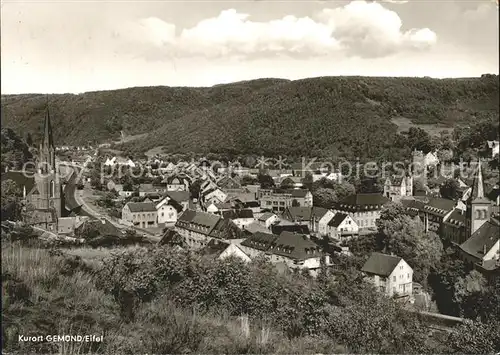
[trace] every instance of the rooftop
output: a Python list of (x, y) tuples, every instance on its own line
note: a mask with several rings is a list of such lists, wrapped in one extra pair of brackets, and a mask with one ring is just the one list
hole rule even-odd
[(370, 257), (365, 263), (361, 271), (366, 273), (371, 274), (387, 277), (392, 273), (394, 269), (403, 258), (395, 256), (374, 252)]

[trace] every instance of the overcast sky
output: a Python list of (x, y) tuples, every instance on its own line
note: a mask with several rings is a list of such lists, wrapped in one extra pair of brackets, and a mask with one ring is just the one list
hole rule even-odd
[(320, 76), (349, 75), (459, 77), (479, 76), (484, 73), (498, 73), (499, 63), (498, 7), (496, 1), (488, 0), (463, 1), (459, 0), (427, 1), (423, 0), (349, 1), (188, 1), (84, 1), (2, 1), (1, 41), (2, 93), (72, 93), (137, 86), (165, 85), (170, 86), (203, 86), (262, 77), (275, 77), (293, 79)]

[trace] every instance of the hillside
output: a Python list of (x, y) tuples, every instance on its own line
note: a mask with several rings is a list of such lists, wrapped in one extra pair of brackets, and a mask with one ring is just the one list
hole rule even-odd
[[(412, 123), (450, 127), (486, 118), (498, 120), (499, 90), (498, 76), (486, 75), (480, 78), (452, 79), (350, 77), (323, 77), (292, 81), (277, 79), (262, 79), (215, 86), (210, 88), (158, 87), (133, 88), (80, 94), (49, 95), (56, 142), (60, 144), (117, 139), (121, 129), (130, 134), (150, 133), (143, 138), (127, 143), (128, 149), (144, 152), (157, 146), (164, 146), (169, 152), (221, 152), (300, 155), (343, 155), (364, 157), (386, 155), (394, 145), (398, 128), (390, 119), (400, 117), (410, 119)], [(2, 124), (24, 135), (30, 130), (36, 143), (42, 127), (46, 96), (33, 94), (2, 96)]]

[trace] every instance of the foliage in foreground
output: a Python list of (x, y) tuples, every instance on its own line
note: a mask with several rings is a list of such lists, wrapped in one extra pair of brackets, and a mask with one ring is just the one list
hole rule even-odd
[[(273, 266), (262, 261), (256, 261), (246, 265), (235, 260), (213, 261), (185, 252), (177, 252), (166, 247), (129, 249), (123, 252), (114, 252), (102, 262), (92, 265), (76, 257), (37, 248), (25, 247), (17, 243), (4, 243), (2, 250), (2, 276), (3, 350), (11, 352), (114, 353), (132, 354), (139, 353), (335, 353), (357, 352), (406, 353), (455, 352), (476, 350), (487, 353), (495, 351), (494, 338), (485, 325), (472, 323), (462, 328), (470, 335), (451, 337), (445, 348), (432, 342), (422, 321), (389, 299), (382, 297), (357, 278), (356, 273), (350, 273), (336, 283), (327, 280), (317, 281), (299, 274), (276, 272)], [(18, 343), (17, 334), (51, 334), (55, 333), (104, 334), (104, 343), (84, 343), (78, 348), (61, 348), (55, 344)], [(489, 337), (493, 341), (483, 342), (472, 334)]]

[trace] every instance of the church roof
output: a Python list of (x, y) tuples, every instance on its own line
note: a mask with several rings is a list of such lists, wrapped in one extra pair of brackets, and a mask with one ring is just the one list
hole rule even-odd
[(47, 104), (47, 106), (45, 119), (44, 126), (44, 136), (42, 146), (46, 148), (54, 147), (54, 143), (52, 130), (49, 109)]
[(481, 163), (479, 159), (478, 164), (478, 169), (473, 181), (472, 192), (469, 201), (473, 202), (477, 202), (481, 203), (482, 202), (489, 203), (489, 200), (485, 197), (484, 192), (484, 188), (482, 174)]

